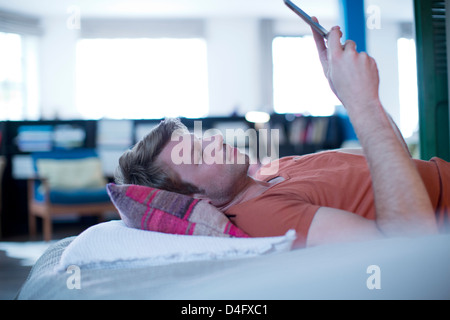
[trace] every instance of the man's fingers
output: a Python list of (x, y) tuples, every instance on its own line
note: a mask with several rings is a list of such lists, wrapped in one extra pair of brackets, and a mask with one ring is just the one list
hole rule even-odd
[[(312, 28), (311, 28), (316, 45), (319, 52), (322, 52), (327, 49), (326, 48), (325, 41), (323, 37), (316, 31)], [(318, 19), (316, 17), (312, 17), (312, 20), (317, 23), (319, 23)]]
[[(312, 28), (311, 28), (318, 52), (320, 61), (322, 65), (325, 75), (327, 75), (328, 71), (328, 54), (325, 39), (317, 32)], [(317, 23), (318, 23), (318, 19), (316, 17), (312, 17), (312, 20)]]
[(344, 45), (344, 50), (350, 49), (354, 51), (356, 51), (357, 46), (355, 42), (351, 40), (347, 40)]
[(341, 54), (343, 51), (343, 47), (341, 44), (340, 40), (342, 36), (342, 31), (341, 33), (340, 27), (337, 26), (332, 28), (328, 35), (328, 48), (329, 58), (336, 54)]

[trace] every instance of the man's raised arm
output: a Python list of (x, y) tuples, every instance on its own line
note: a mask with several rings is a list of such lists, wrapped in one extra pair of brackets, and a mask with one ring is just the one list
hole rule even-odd
[(313, 30), (321, 62), (332, 89), (348, 111), (349, 116), (362, 146), (367, 160), (372, 177), (376, 211), (376, 222), (380, 231), (387, 236), (418, 235), (437, 233), (437, 228), (432, 205), (422, 180), (409, 154), (399, 139), (395, 130), (379, 99), (379, 76), (376, 62), (365, 53), (358, 53), (354, 41), (347, 41), (343, 46), (340, 41), (342, 34), (339, 27), (335, 27), (329, 32), (327, 45), (322, 37)]

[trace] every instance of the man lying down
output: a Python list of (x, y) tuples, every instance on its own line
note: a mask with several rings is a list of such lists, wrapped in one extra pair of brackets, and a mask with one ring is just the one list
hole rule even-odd
[[(208, 201), (227, 215), (235, 225), (253, 237), (276, 236), (284, 235), (289, 229), (295, 229), (297, 233), (296, 248), (343, 241), (358, 241), (400, 236), (421, 236), (443, 232), (450, 215), (450, 164), (438, 158), (427, 161), (413, 160), (398, 129), (383, 108), (379, 96), (379, 76), (376, 62), (365, 53), (358, 53), (354, 41), (346, 41), (343, 46), (340, 41), (342, 34), (339, 27), (334, 27), (329, 34), (327, 43), (313, 30), (322, 66), (332, 89), (347, 110), (364, 152), (330, 151), (298, 157), (288, 157), (276, 160), (277, 171), (266, 175), (262, 167), (253, 178), (248, 175), (249, 161), (246, 155), (224, 143), (221, 136), (202, 140), (190, 134), (178, 120), (168, 119), (163, 122), (120, 158), (116, 183), (143, 185), (194, 196)], [(190, 161), (174, 161), (173, 154), (179, 154), (180, 137), (190, 145), (181, 152), (188, 152)]]

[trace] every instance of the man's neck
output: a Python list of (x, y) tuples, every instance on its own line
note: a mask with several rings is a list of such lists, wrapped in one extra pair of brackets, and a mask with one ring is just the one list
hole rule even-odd
[(212, 203), (214, 205), (223, 212), (225, 212), (231, 207), (250, 200), (258, 196), (272, 186), (272, 184), (267, 182), (256, 180), (250, 177), (247, 177), (246, 182), (239, 190), (230, 200), (225, 202), (221, 204), (214, 204), (214, 200)]

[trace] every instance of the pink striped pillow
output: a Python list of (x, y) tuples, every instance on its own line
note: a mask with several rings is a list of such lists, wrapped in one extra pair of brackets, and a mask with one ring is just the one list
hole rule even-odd
[(198, 235), (224, 237), (249, 237), (244, 232), (231, 223), (227, 217), (215, 207), (208, 203), (188, 196), (144, 186), (132, 185), (118, 185), (111, 183), (107, 185), (108, 193), (112, 201), (118, 210), (121, 218), (128, 227), (139, 229), (166, 233), (186, 235)]

